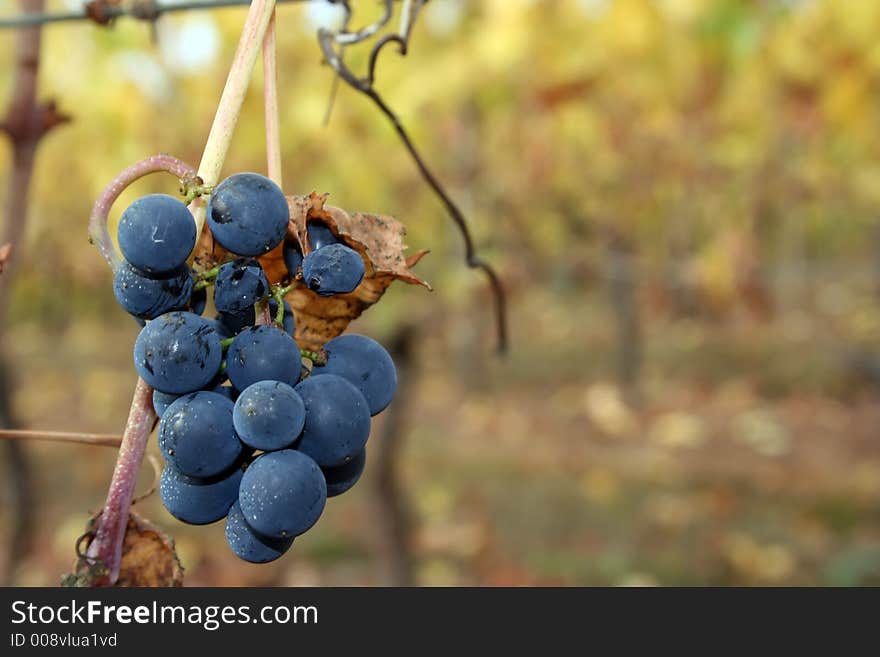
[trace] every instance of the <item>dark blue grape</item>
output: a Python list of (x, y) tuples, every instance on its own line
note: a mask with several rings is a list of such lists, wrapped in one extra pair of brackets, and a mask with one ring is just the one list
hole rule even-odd
[(204, 312), (207, 304), (207, 289), (203, 287), (202, 288), (196, 289), (192, 292), (189, 302), (189, 309), (193, 314), (200, 315)]
[(200, 391), (182, 396), (171, 404), (162, 416), (159, 426), (158, 441), (161, 452), (170, 465), (186, 476), (203, 478), (215, 476), (228, 469), (237, 462), (242, 452), (242, 446), (233, 426), (233, 402), (227, 397), (219, 393), (208, 391)]
[(230, 385), (219, 384), (213, 387), (211, 391), (222, 395), (234, 403), (238, 396), (238, 391)]
[(360, 478), (364, 470), (366, 461), (366, 450), (362, 449), (351, 461), (343, 465), (331, 468), (321, 468), (326, 480), (328, 498), (340, 495), (352, 488)]
[(283, 258), (289, 274), (291, 278), (295, 278), (299, 269), (302, 264), (303, 258), (302, 252), (298, 243), (292, 238), (288, 237), (285, 241), (283, 249)]
[(238, 313), (218, 313), (216, 320), (218, 324), (222, 326), (224, 337), (232, 337), (238, 334), (244, 329), (254, 325), (255, 321), (255, 312), (253, 306)]
[(261, 325), (246, 329), (239, 333), (229, 347), (226, 358), (227, 366), (226, 371), (233, 386), (239, 390), (243, 390), (254, 383), (264, 380), (280, 381), (292, 386), (298, 381), (302, 367), (300, 352), (296, 343), (290, 335), (270, 325)]
[[(219, 313), (217, 318), (223, 325), (226, 332), (231, 336), (236, 335), (244, 329), (255, 325), (255, 311), (254, 307), (250, 307), (238, 313)], [(284, 307), (282, 325), (284, 331), (293, 336), (295, 332), (295, 317), (288, 303), (284, 301)], [(269, 299), (269, 306), (270, 316), (273, 322), (277, 314), (277, 302), (273, 299)]]
[(279, 539), (261, 536), (248, 525), (240, 508), (240, 504), (237, 500), (228, 512), (225, 533), (227, 543), (234, 554), (244, 561), (261, 564), (273, 561), (281, 556), (289, 550), (294, 541), (293, 537)]
[(221, 340), (227, 339), (234, 336), (235, 332), (231, 330), (229, 326), (224, 322), (224, 318), (219, 314), (213, 319), (207, 320), (212, 328), (214, 328)]
[(242, 391), (235, 404), (233, 414), (233, 422), (239, 438), (246, 444), (257, 449), (268, 451), (283, 449), (292, 445), (300, 435), (305, 421), (305, 408), (302, 400), (292, 387), (278, 381), (258, 381)]
[(365, 272), (365, 267), (362, 257), (356, 251), (342, 244), (331, 244), (308, 254), (305, 258), (302, 265), (303, 277), (308, 287), (321, 296), (331, 296), (337, 294), (346, 294), (351, 292), (360, 284)]
[(326, 502), (326, 485), (323, 474), (317, 464), (306, 455), (298, 451), (288, 449), (264, 454), (257, 457), (246, 470), (239, 489), (240, 507), (247, 524), (258, 533), (271, 538), (290, 538), (303, 533), (313, 526), (321, 514)]
[(357, 387), (367, 401), (371, 415), (376, 415), (387, 407), (392, 399), (397, 387), (397, 379), (396, 368), (390, 355), (379, 343), (366, 336), (354, 334), (347, 334), (336, 337), (323, 346), (328, 359), (324, 366), (315, 366), (312, 371), (312, 375), (334, 374), (344, 378)]
[(341, 377), (331, 374), (311, 376), (294, 387), (302, 398), (306, 409), (306, 418), (302, 436), (296, 449), (310, 456), (322, 467), (336, 467), (349, 462), (365, 447), (370, 431), (370, 416), (366, 401), (357, 388)]
[(215, 306), (219, 312), (229, 314), (239, 313), (253, 307), (256, 302), (267, 294), (269, 290), (269, 284), (260, 265), (254, 258), (241, 258), (224, 264), (220, 268), (214, 286), (214, 300)]
[(307, 223), (307, 233), (310, 246), (313, 251), (317, 250), (332, 244), (336, 244), (340, 242), (339, 238), (335, 236), (327, 224), (322, 221), (312, 220)]
[(153, 274), (170, 273), (184, 263), (195, 245), (196, 233), (195, 223), (188, 209), (181, 201), (165, 194), (152, 194), (137, 199), (123, 213), (118, 224), (118, 243), (125, 260), (138, 269)]
[(200, 525), (212, 523), (224, 517), (238, 497), (239, 488), (243, 475), (241, 467), (237, 467), (229, 472), (215, 478), (202, 480), (188, 477), (178, 472), (171, 466), (166, 466), (161, 474), (159, 490), (161, 500), (167, 511), (177, 519), (189, 524)]
[[(153, 406), (156, 413), (160, 418), (171, 404), (183, 395), (164, 393), (155, 389), (153, 392)], [(209, 389), (211, 391), (222, 395), (234, 403), (237, 398), (237, 391), (232, 387), (219, 383)]]
[(136, 340), (134, 350), (134, 362), (137, 372), (150, 386), (163, 392), (181, 394), (201, 389), (211, 382), (218, 373), (222, 357), (222, 350), (218, 333), (209, 321), (192, 313), (175, 311), (163, 315), (148, 323), (140, 332)]
[(143, 319), (152, 319), (169, 311), (184, 309), (188, 304), (193, 286), (189, 268), (182, 265), (169, 275), (155, 277), (134, 267), (130, 263), (123, 261), (117, 268), (114, 276), (113, 289), (115, 297), (122, 308), (135, 317)]
[(234, 253), (244, 256), (257, 256), (268, 252), (280, 243), (286, 234), (289, 218), (289, 208), (282, 190), (267, 177), (254, 173), (239, 173), (225, 179), (214, 190), (207, 205), (207, 220), (213, 235), (219, 244)]
[(154, 390), (152, 396), (153, 407), (158, 417), (162, 417), (169, 406), (182, 395), (165, 393), (158, 390)]

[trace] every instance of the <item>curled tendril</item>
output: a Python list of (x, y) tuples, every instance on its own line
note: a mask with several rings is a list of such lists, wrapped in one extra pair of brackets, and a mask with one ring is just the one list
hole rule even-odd
[(366, 76), (359, 78), (343, 60), (343, 46), (362, 42), (375, 35), (390, 22), (393, 11), (393, 0), (384, 0), (384, 14), (375, 22), (353, 33), (347, 28), (351, 18), (351, 9), (347, 0), (338, 3), (346, 10), (342, 28), (336, 31), (323, 28), (318, 30), (318, 41), (326, 61), (335, 72), (337, 77), (354, 89), (367, 96), (390, 121), (423, 178), (442, 203), (450, 217), (461, 233), (465, 248), (465, 260), (468, 267), (482, 270), (488, 279), (495, 304), (496, 329), (499, 353), (505, 353), (508, 344), (506, 298), (503, 286), (497, 273), (491, 265), (478, 256), (464, 214), (429, 168), (397, 115), (375, 89), (376, 69), (380, 53), (390, 42), (398, 45), (398, 55), (405, 56), (408, 51), (409, 41), (417, 16), (428, 0), (404, 0), (399, 31), (379, 37), (371, 48)]

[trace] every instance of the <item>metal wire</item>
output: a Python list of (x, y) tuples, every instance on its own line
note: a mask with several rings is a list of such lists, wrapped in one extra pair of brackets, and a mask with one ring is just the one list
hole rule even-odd
[[(123, 5), (103, 5), (100, 10), (102, 17), (111, 20), (122, 17), (130, 17), (138, 20), (151, 21), (164, 14), (183, 11), (206, 10), (249, 5), (251, 0), (197, 0), (168, 4), (153, 0), (140, 0)], [(14, 29), (46, 24), (84, 20), (94, 20), (87, 12), (85, 4), (82, 10), (66, 12), (22, 14), (10, 17), (0, 18), (0, 29)], [(317, 1), (315, 0), (276, 0), (277, 4), (285, 3)]]

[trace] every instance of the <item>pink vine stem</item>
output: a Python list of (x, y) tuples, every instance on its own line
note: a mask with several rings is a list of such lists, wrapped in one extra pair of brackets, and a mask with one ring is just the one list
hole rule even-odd
[(87, 549), (86, 560), (102, 563), (107, 569), (93, 585), (112, 585), (118, 577), (121, 563), (121, 552), (138, 474), (156, 417), (152, 404), (152, 389), (139, 377), (136, 384), (128, 418), (107, 498), (96, 528), (94, 537)]
[[(152, 389), (138, 376), (107, 498), (85, 557), (90, 562), (103, 564), (106, 569), (92, 585), (112, 585), (118, 577), (121, 560), (121, 550), (139, 471), (156, 417), (152, 403)], [(114, 248), (107, 226), (109, 211), (122, 192), (135, 181), (149, 174), (164, 171), (176, 176), (182, 181), (193, 180), (196, 173), (191, 166), (172, 156), (163, 154), (146, 158), (125, 169), (107, 186), (94, 205), (89, 222), (89, 236), (114, 271), (121, 261)]]
[(110, 208), (124, 190), (135, 181), (152, 173), (165, 171), (183, 180), (195, 178), (195, 170), (189, 165), (170, 155), (160, 154), (142, 160), (128, 167), (115, 177), (94, 204), (89, 221), (89, 239), (99, 250), (114, 272), (121, 260), (114, 247), (107, 224)]
[[(152, 404), (152, 389), (139, 377), (137, 381), (122, 442), (105, 504), (85, 556), (87, 562), (104, 566), (102, 574), (88, 583), (93, 586), (112, 586), (118, 578), (121, 563), (123, 543), (138, 473), (156, 417)], [(231, 141), (232, 133), (241, 109), (253, 67), (274, 12), (275, 0), (252, 0), (239, 42), (207, 141), (198, 173), (203, 185), (212, 186), (216, 184)], [(154, 172), (166, 171), (185, 181), (196, 182), (196, 174), (190, 166), (169, 155), (157, 155), (141, 161), (124, 170), (107, 187), (94, 205), (89, 222), (89, 237), (114, 271), (121, 261), (114, 248), (107, 226), (109, 210), (125, 188), (137, 179)], [(197, 235), (201, 233), (205, 218), (204, 202), (197, 198), (189, 207), (197, 226)]]

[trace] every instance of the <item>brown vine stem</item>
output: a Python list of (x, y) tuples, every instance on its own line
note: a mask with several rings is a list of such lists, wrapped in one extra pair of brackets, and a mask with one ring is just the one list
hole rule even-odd
[(164, 154), (159, 154), (140, 161), (126, 168), (108, 185), (93, 206), (89, 221), (89, 238), (91, 243), (95, 245), (113, 270), (117, 268), (121, 260), (114, 247), (107, 224), (110, 209), (123, 191), (136, 180), (155, 172), (165, 171), (183, 180), (195, 177), (195, 172), (191, 166), (172, 156)]
[[(85, 557), (85, 566), (103, 564), (102, 574), (84, 583), (93, 586), (110, 586), (115, 583), (119, 573), (122, 546), (138, 472), (145, 453), (146, 445), (156, 419), (151, 397), (152, 390), (142, 379), (138, 378), (106, 502)], [(207, 141), (197, 175), (202, 186), (214, 187), (217, 183), (241, 109), (252, 71), (274, 9), (274, 0), (252, 0), (240, 39)], [(177, 173), (178, 169), (169, 169), (182, 165), (180, 179), (192, 178), (192, 169), (174, 158), (160, 155), (140, 162), (127, 169), (114, 179), (96, 203), (90, 219), (89, 236), (113, 269), (119, 263), (106, 225), (109, 209), (125, 187), (149, 172), (162, 170)], [(197, 225), (197, 237), (201, 232), (205, 219), (205, 201), (199, 196), (189, 206)], [(87, 572), (96, 570), (84, 568)]]
[(122, 442), (121, 437), (110, 434), (97, 434), (72, 432), (25, 430), (10, 430), (0, 429), (0, 440), (35, 441), (44, 441), (114, 447), (119, 447)]

